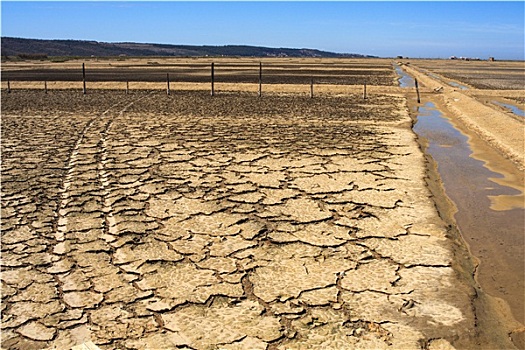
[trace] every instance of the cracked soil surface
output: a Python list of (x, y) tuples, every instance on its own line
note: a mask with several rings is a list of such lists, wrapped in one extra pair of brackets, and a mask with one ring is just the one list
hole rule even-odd
[(12, 349), (68, 348), (90, 341), (103, 349), (347, 349), (449, 349), (468, 338), (476, 325), (471, 302), (473, 288), (455, 272), (453, 243), (435, 208), (425, 182), (425, 162), (414, 135), (403, 97), (386, 95), (307, 98), (289, 95), (221, 94), (213, 98), (204, 92), (177, 92), (168, 97), (160, 92), (136, 91), (128, 95), (113, 91), (96, 91), (84, 96), (74, 91), (52, 91), (46, 96), (40, 91), (22, 90), (2, 95), (2, 347)]

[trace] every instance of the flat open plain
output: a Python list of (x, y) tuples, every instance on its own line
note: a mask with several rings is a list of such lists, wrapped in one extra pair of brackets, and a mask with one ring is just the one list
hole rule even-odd
[[(428, 166), (414, 134), (406, 95), (397, 86), (391, 63), (373, 67), (373, 61), (350, 60), (338, 68), (336, 83), (327, 78), (310, 99), (309, 86), (296, 78), (263, 86), (263, 97), (257, 97), (255, 81), (224, 81), (213, 98), (202, 81), (179, 82), (168, 96), (158, 81), (160, 89), (91, 89), (83, 96), (78, 83), (64, 82), (44, 94), (42, 88), (17, 89), (2, 95), (2, 349), (70, 348), (90, 341), (104, 349), (390, 349), (442, 349), (491, 347), (502, 340), (480, 343), (474, 303), (477, 289), (471, 275), (466, 249), (449, 224), (441, 219), (426, 181)], [(360, 80), (351, 80), (338, 70), (366, 70), (363, 65), (378, 73), (364, 100)], [(249, 83), (249, 91), (228, 91), (227, 86)], [(74, 89), (62, 89), (68, 84), (76, 84)], [(41, 84), (34, 80), (17, 84)], [(318, 75), (327, 67), (315, 68)]]

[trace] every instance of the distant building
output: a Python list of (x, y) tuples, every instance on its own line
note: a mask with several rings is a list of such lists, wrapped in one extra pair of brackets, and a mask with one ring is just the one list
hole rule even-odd
[(489, 57), (489, 59), (488, 60), (492, 62), (496, 61), (495, 60), (495, 58), (493, 57)]

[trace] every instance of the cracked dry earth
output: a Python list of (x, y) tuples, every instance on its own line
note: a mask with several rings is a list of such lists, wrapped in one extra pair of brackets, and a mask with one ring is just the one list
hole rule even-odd
[(453, 271), (453, 252), (444, 223), (439, 219), (424, 182), (425, 164), (411, 128), (404, 98), (377, 94), (364, 101), (359, 96), (306, 98), (298, 96), (268, 95), (260, 99), (248, 94), (223, 94), (212, 98), (203, 92), (179, 92), (170, 97), (157, 92), (137, 92), (130, 95), (109, 91), (84, 96), (74, 91), (56, 91), (45, 97), (35, 91), (18, 91), (2, 95), (2, 349), (68, 348), (91, 341), (103, 349), (384, 349), (450, 349), (454, 341), (472, 330), (474, 317), (469, 298), (470, 289)]

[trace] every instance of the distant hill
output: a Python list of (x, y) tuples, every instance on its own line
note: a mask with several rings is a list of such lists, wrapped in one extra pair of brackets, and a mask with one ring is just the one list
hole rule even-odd
[(96, 56), (100, 57), (109, 56), (189, 56), (193, 57), (212, 56), (271, 57), (323, 57), (330, 58), (345, 57), (352, 58), (375, 57), (359, 54), (343, 54), (311, 49), (274, 48), (242, 45), (210, 46), (175, 45), (125, 42), (121, 43), (111, 43), (92, 41), (70, 40), (48, 40), (1, 37), (1, 56), (10, 56), (39, 57), (46, 56)]

